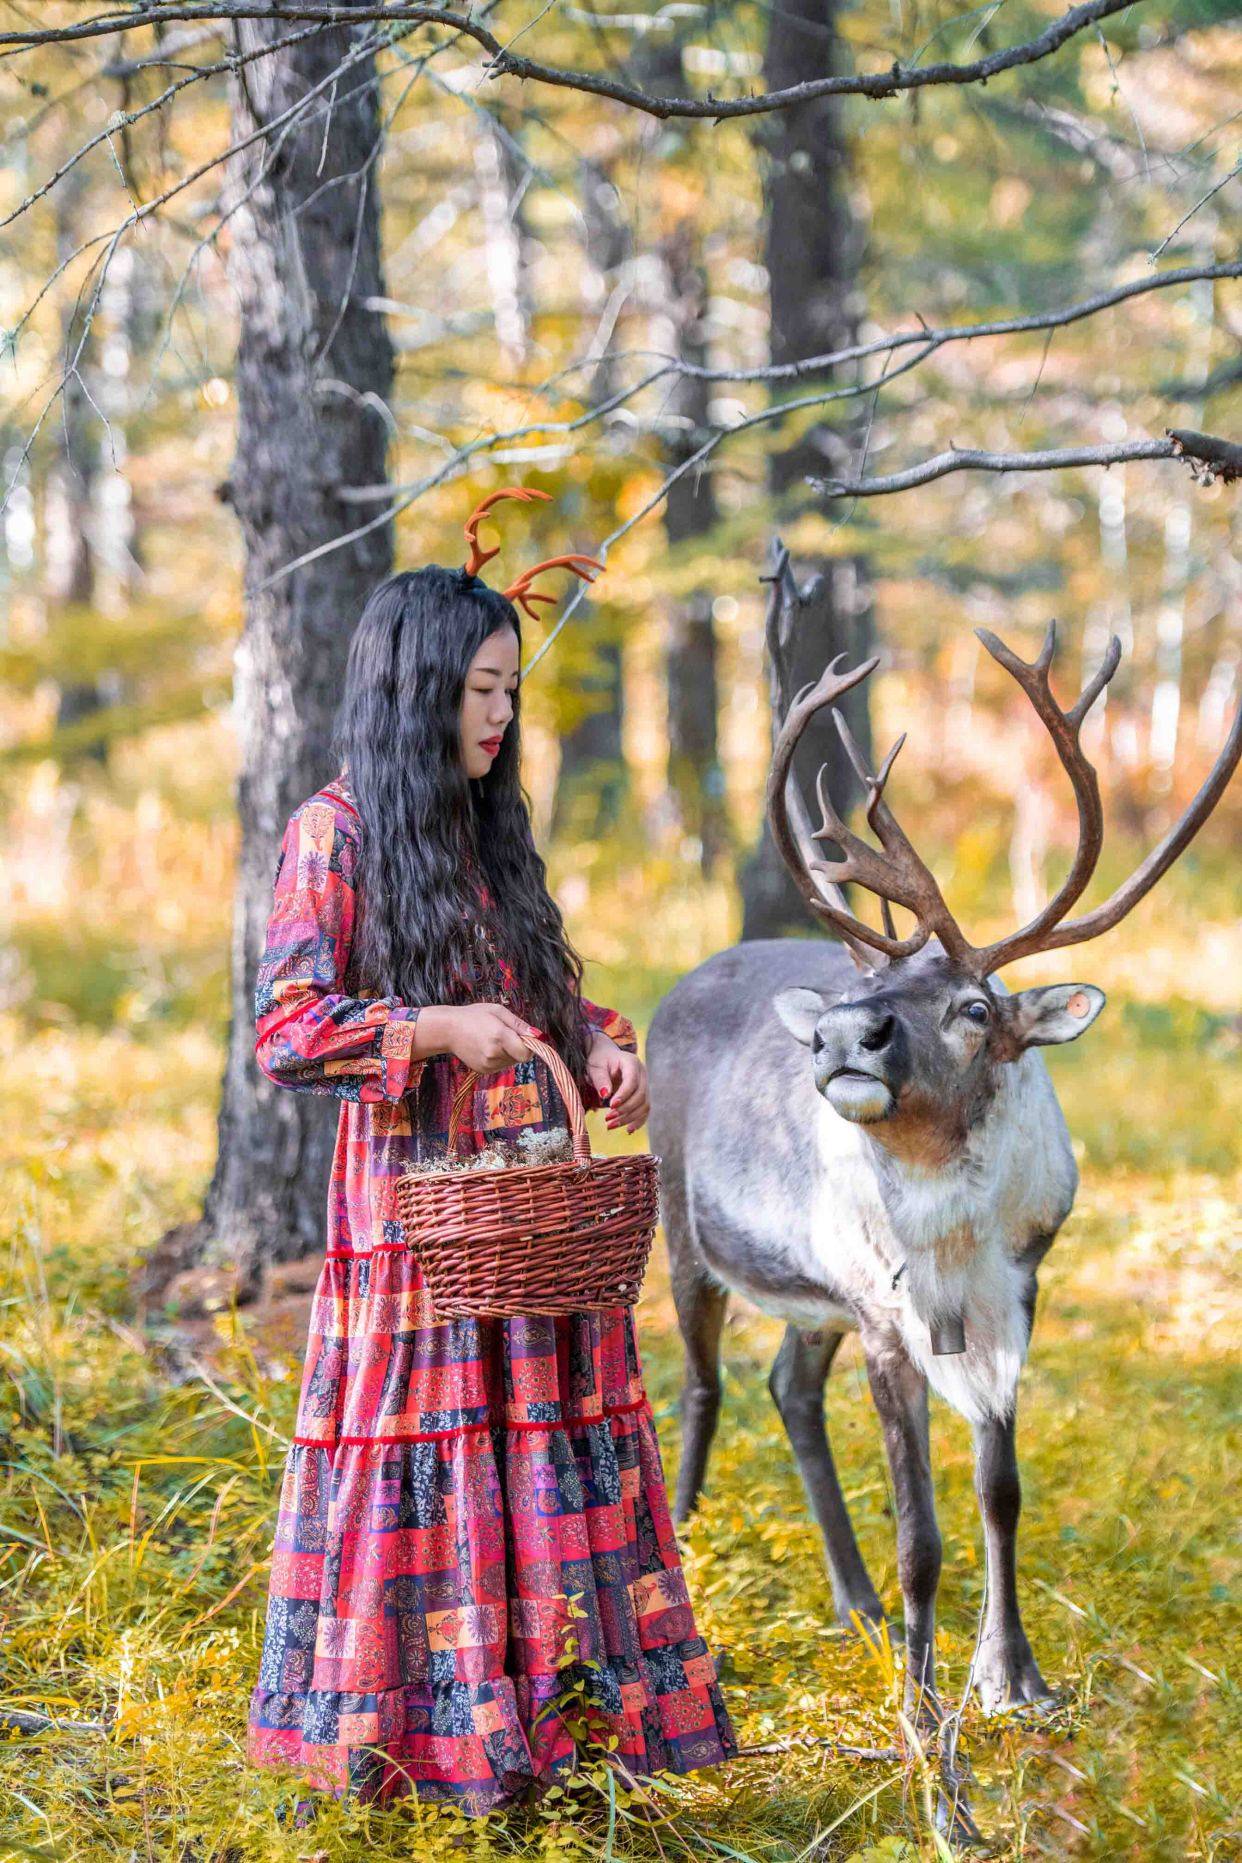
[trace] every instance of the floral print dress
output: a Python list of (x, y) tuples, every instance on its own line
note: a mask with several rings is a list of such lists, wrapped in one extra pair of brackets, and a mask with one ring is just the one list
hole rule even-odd
[[(669, 1515), (661, 1458), (629, 1308), (488, 1321), (438, 1316), (403, 1238), (394, 1197), (399, 1173), (445, 1151), (450, 1101), (466, 1070), (453, 1054), (411, 1059), (418, 1006), (347, 991), (360, 821), (345, 771), (295, 810), (284, 833), (256, 994), (257, 1064), (275, 1083), (342, 1101), (327, 1207), (327, 1249), (315, 1292), (296, 1425), (281, 1483), (261, 1665), (250, 1704), (246, 1750), (253, 1765), (292, 1764), (318, 1788), (371, 1800), (410, 1792), (481, 1815), (573, 1763), (573, 1738), (552, 1704), (568, 1676), (585, 1681), (595, 1702), (594, 1725), (616, 1737), (615, 1753), (631, 1773), (684, 1772), (726, 1759), (737, 1749), (710, 1652), (696, 1629)], [(478, 1082), (468, 1143), (566, 1124), (562, 1104), (542, 1062), (534, 1058)], [(622, 1015), (582, 1000), (586, 1022), (636, 1052), (635, 1030)], [(523, 1013), (510, 967), (497, 959), (509, 1005)], [(576, 1665), (566, 1670), (567, 1637), (577, 1638)]]

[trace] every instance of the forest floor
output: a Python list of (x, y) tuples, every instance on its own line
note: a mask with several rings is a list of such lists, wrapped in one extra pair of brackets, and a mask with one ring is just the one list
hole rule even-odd
[[(589, 1754), (572, 1789), (538, 1810), (471, 1824), (411, 1804), (373, 1810), (326, 1801), (313, 1829), (294, 1832), (276, 1818), (293, 1785), (243, 1767), (244, 1711), (258, 1660), (278, 1478), (294, 1413), (312, 1267), (290, 1275), (267, 1305), (217, 1317), (188, 1350), (138, 1326), (129, 1278), (158, 1235), (197, 1211), (212, 1158), (220, 1040), (195, 1020), (44, 1024), (0, 1014), (0, 1156), (4, 1193), (0, 1286), (4, 1459), (0, 1496), (0, 1707), (59, 1721), (0, 1739), (0, 1858), (177, 1860), (440, 1858), (450, 1846), (478, 1858), (709, 1858), (798, 1863), (943, 1857), (930, 1818), (927, 1768), (891, 1755), (901, 1744), (894, 1655), (836, 1630), (818, 1543), (765, 1381), (780, 1327), (744, 1308), (728, 1324), (726, 1402), (706, 1499), (684, 1535), (686, 1574), (743, 1743), (763, 1749), (718, 1771), (660, 1785), (657, 1822), (639, 1822)], [(987, 1724), (967, 1705), (961, 1735), (978, 1820), (997, 1858), (1221, 1859), (1241, 1855), (1242, 1679), (1237, 1604), (1237, 1308), (1229, 1261), (1237, 1243), (1242, 1050), (1237, 1017), (1185, 1002), (1143, 1003), (1116, 993), (1096, 1031), (1052, 1064), (1083, 1157), (1080, 1202), (1048, 1262), (1021, 1409), (1023, 1594), (1030, 1638), (1058, 1701), (1051, 1713)], [(946, 1695), (956, 1701), (966, 1677), (982, 1587), (967, 1427), (937, 1404), (932, 1435), (945, 1553), (938, 1651)], [(829, 1387), (829, 1426), (864, 1551), (889, 1609), (898, 1610), (890, 1488), (856, 1346), (848, 1344)], [(640, 1313), (646, 1368), (671, 1481), (676, 1465), (680, 1351), (660, 1253)], [(664, 979), (594, 973), (590, 993), (648, 1010)]]

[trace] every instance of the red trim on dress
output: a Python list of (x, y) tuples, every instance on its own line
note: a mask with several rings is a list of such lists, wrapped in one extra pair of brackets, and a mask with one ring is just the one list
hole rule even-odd
[(254, 1044), (255, 1052), (261, 1044), (293, 1018), (304, 1013), (309, 1003), (303, 1002), (289, 1009), (274, 1022), (257, 1036)]
[(409, 1245), (402, 1243), (378, 1244), (373, 1249), (361, 1250), (325, 1250), (325, 1259), (360, 1260), (370, 1259), (373, 1255), (383, 1253), (405, 1253)]
[[(296, 1436), (290, 1439), (293, 1444), (331, 1450), (341, 1446), (383, 1447), (411, 1442), (428, 1442), (448, 1440), (464, 1434), (486, 1431), (496, 1427), (490, 1419), (479, 1422), (465, 1423), (439, 1431), (401, 1433), (383, 1437), (341, 1436), (330, 1442)], [(649, 1396), (645, 1396), (623, 1405), (606, 1407), (598, 1417), (571, 1417), (558, 1420), (502, 1420), (500, 1427), (510, 1431), (551, 1431), (559, 1429), (583, 1428), (593, 1424), (605, 1422), (615, 1416), (634, 1413), (650, 1405)]]
[(332, 799), (348, 812), (362, 825), (362, 819), (356, 807), (334, 786), (336, 778), (332, 784), (325, 785), (321, 793), (327, 793), (330, 789), (332, 792)]

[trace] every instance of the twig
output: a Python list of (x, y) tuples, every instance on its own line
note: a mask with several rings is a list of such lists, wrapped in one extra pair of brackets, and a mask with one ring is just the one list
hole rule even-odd
[(39, 1712), (7, 1708), (0, 1708), (0, 1730), (21, 1734), (37, 1734), (51, 1729), (60, 1732), (97, 1734), (109, 1731), (104, 1723), (93, 1721), (68, 1721), (55, 1716)]
[[(831, 95), (857, 95), (877, 100), (928, 87), (982, 83), (1011, 69), (1035, 63), (1057, 52), (1069, 39), (1136, 4), (1136, 0), (1090, 0), (1073, 7), (1034, 38), (969, 63), (904, 66), (896, 58), (887, 72), (831, 75), (777, 90), (737, 98), (658, 96), (598, 72), (575, 70), (514, 55), (484, 25), (445, 6), (405, 3), (350, 7), (283, 0), (280, 17), (332, 26), (403, 22), (443, 26), (471, 37), (489, 56), (489, 76), (504, 75), (602, 97), (664, 120), (677, 117), (715, 121), (760, 115)], [(65, 44), (169, 22), (225, 21), (272, 18), (271, 0), (183, 0), (174, 4), (154, 1), (72, 24), (0, 33), (0, 57), (52, 44)]]
[[(714, 384), (780, 383), (823, 375), (846, 364), (916, 346), (923, 352), (920, 360), (949, 345), (996, 337), (1056, 331), (1154, 290), (1203, 281), (1242, 278), (1242, 261), (1181, 267), (1130, 281), (1056, 310), (971, 324), (931, 326), (920, 316), (918, 329), (897, 332), (792, 362), (745, 368), (710, 367), (688, 363), (675, 354), (657, 350), (628, 349), (585, 354), (544, 380), (537, 392), (548, 394), (585, 369), (596, 370), (602, 361), (612, 365), (645, 360), (653, 364), (646, 372), (570, 422), (529, 424), (478, 443), (482, 446), (509, 444), (538, 432), (569, 432), (589, 424), (626, 405), (669, 375)], [(402, 495), (417, 488), (413, 484), (374, 488), (372, 496)], [(365, 488), (354, 488), (353, 497), (362, 502)], [(401, 308), (385, 301), (384, 309)]]
[(1231, 483), (1242, 477), (1242, 445), (1192, 430), (1168, 429), (1166, 433), (1174, 449), (1174, 456), (1187, 459), (1203, 467), (1210, 476)]
[(901, 1761), (904, 1756), (897, 1747), (870, 1748), (840, 1743), (824, 1737), (801, 1735), (768, 1742), (742, 1746), (737, 1749), (736, 1757), (743, 1758), (764, 1756), (811, 1748), (829, 1751), (836, 1755), (868, 1761), (889, 1763)]
[(1242, 475), (1242, 445), (1187, 430), (1169, 430), (1166, 437), (1093, 447), (1074, 447), (1008, 454), (957, 447), (898, 473), (857, 480), (809, 478), (807, 482), (829, 498), (881, 496), (912, 489), (959, 471), (978, 470), (1002, 474), (1090, 466), (1108, 466), (1131, 461), (1182, 458), (1200, 468), (1204, 479), (1219, 478), (1229, 482)]
[(1151, 255), (1152, 263), (1156, 261), (1191, 218), (1233, 179), (1242, 173), (1242, 158), (1239, 158), (1234, 167), (1210, 188), (1179, 220), (1170, 232)]

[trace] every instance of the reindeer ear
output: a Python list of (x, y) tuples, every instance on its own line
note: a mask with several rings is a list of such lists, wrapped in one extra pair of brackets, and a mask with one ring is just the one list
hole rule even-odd
[(791, 987), (778, 992), (773, 999), (773, 1006), (780, 1020), (798, 1042), (809, 1047), (817, 1024), (830, 1004), (818, 991), (804, 987)]
[(1012, 996), (1006, 1006), (1010, 1019), (1010, 1025), (1019, 1047), (1061, 1044), (1075, 1039), (1091, 1026), (1103, 1008), (1106, 1000), (1104, 992), (1089, 984), (1071, 983), (1025, 990)]

